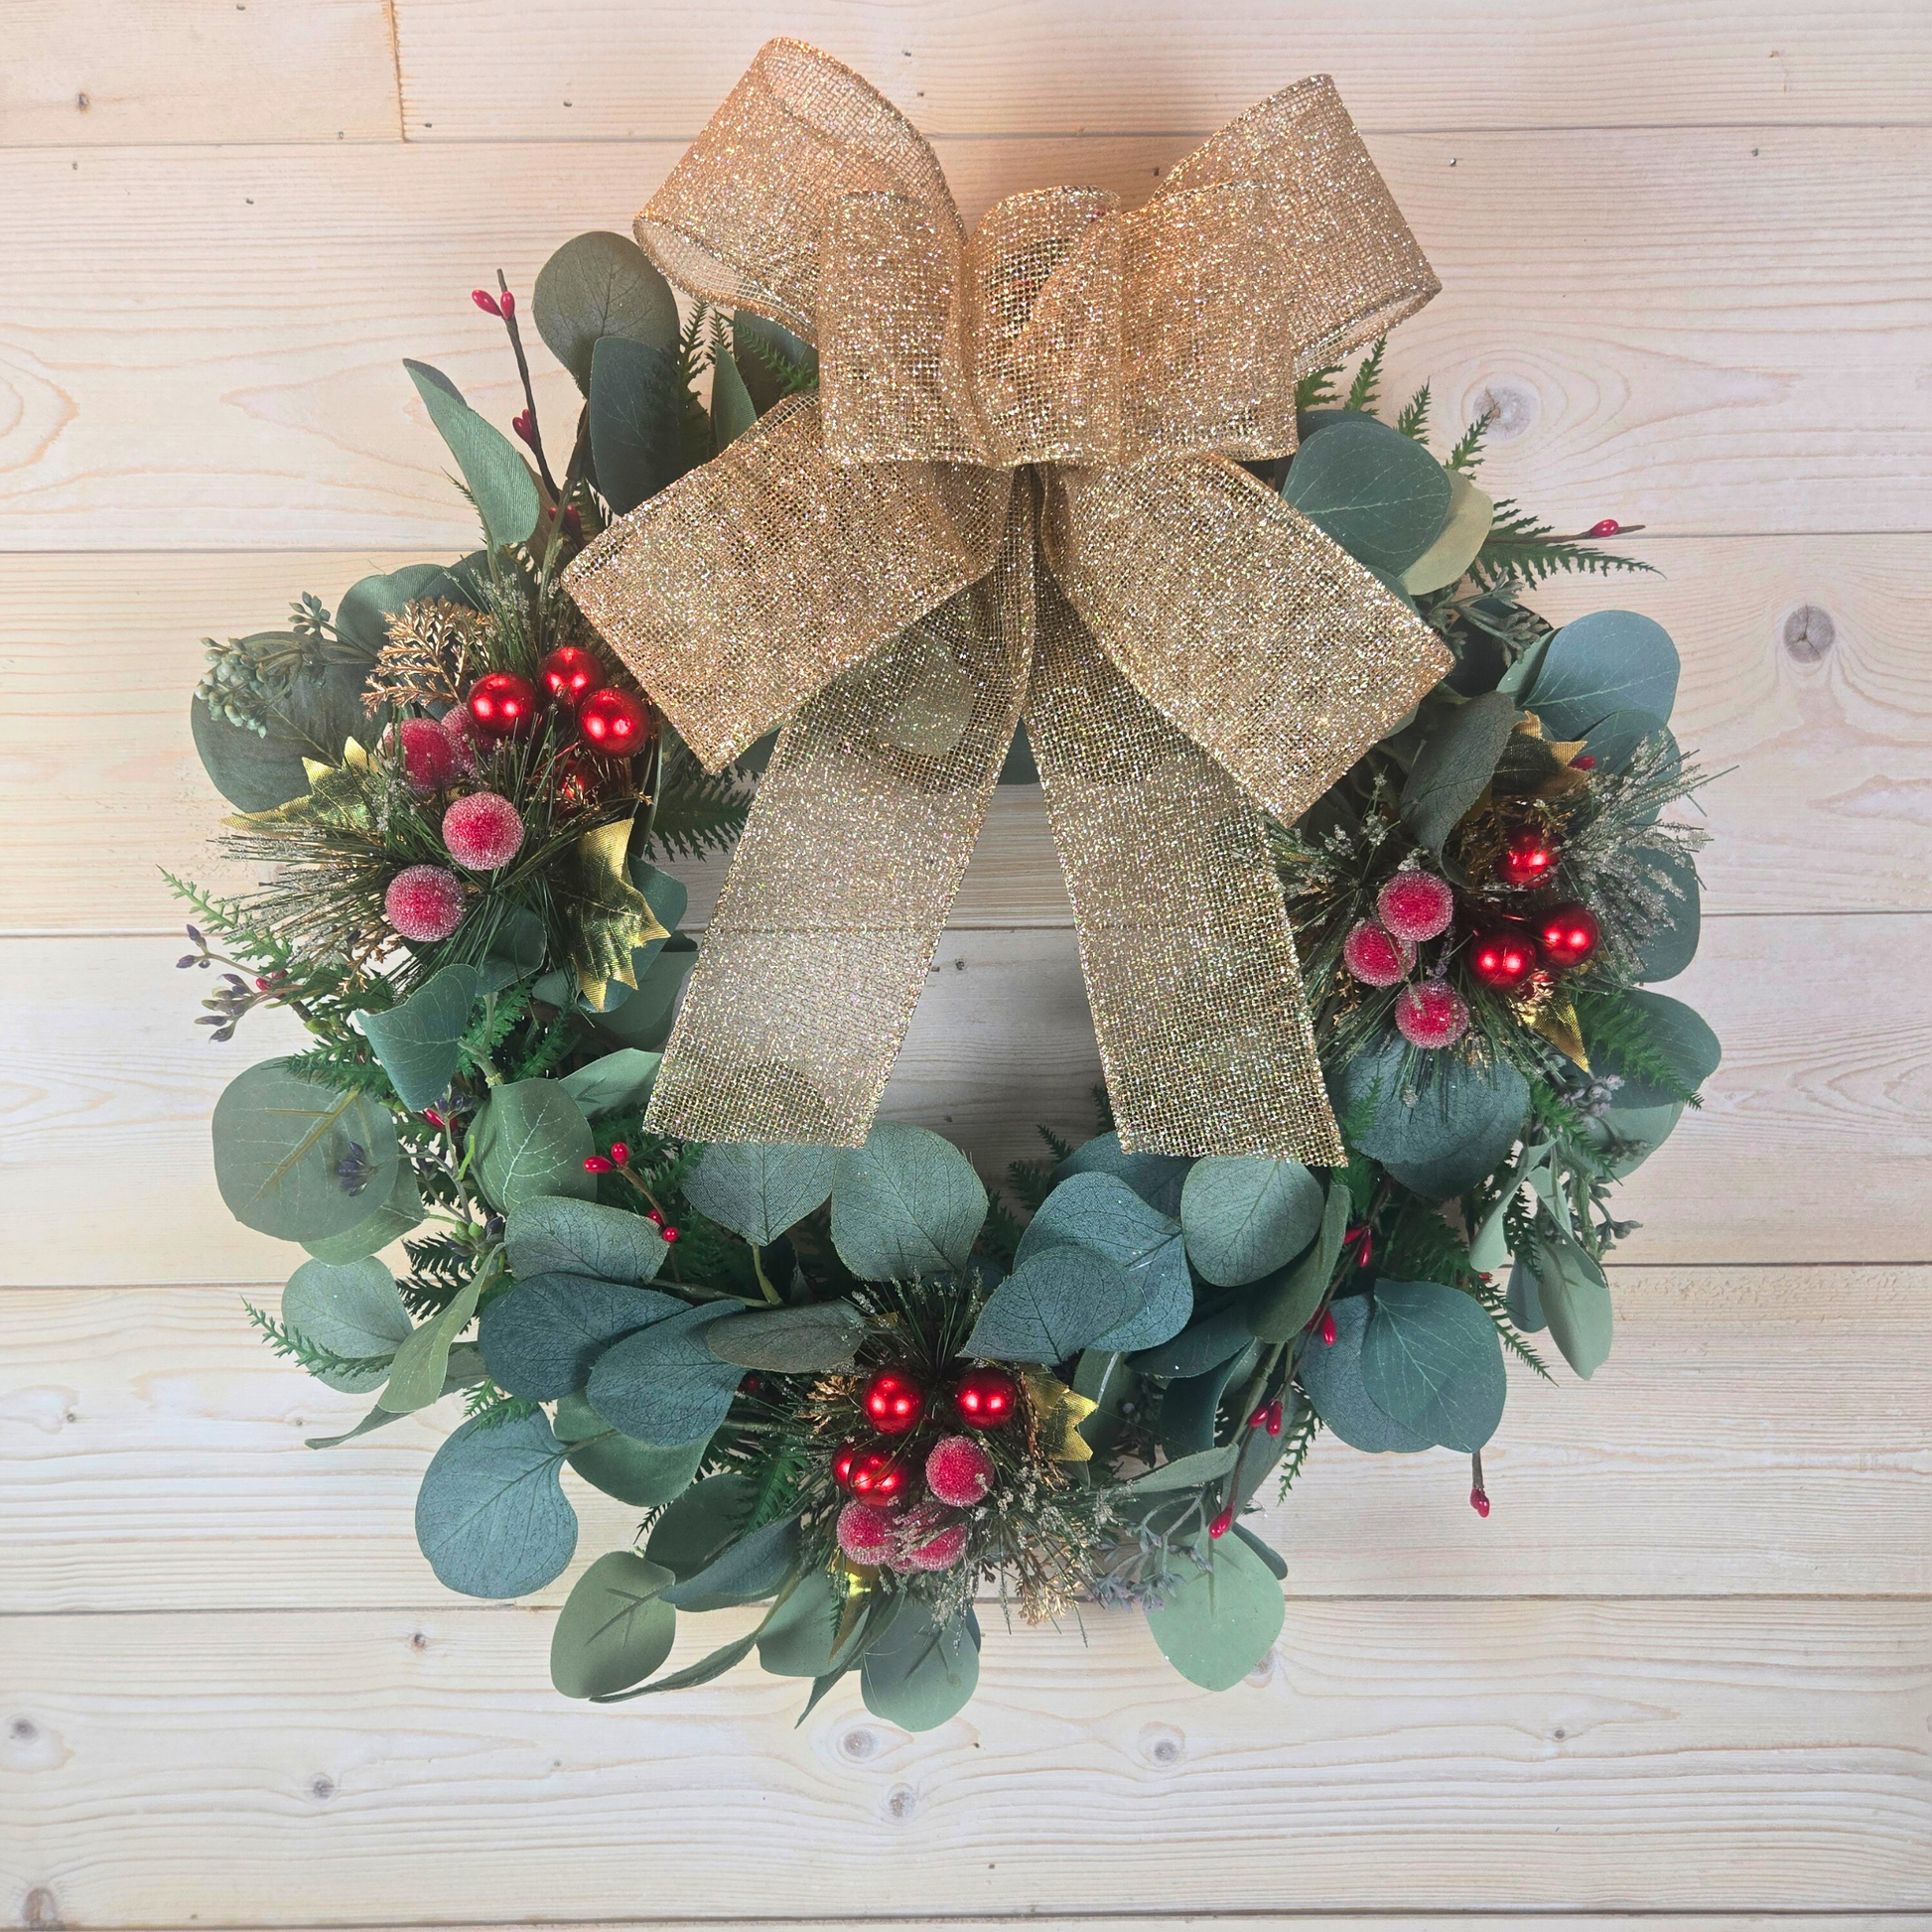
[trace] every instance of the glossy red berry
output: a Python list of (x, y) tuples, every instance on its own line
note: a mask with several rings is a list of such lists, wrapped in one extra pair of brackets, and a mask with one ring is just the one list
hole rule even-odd
[(1335, 1345), (1338, 1334), (1335, 1318), (1331, 1310), (1324, 1310), (1319, 1330), (1321, 1340), (1326, 1347)]
[(486, 674), (473, 685), (467, 700), (467, 709), (476, 726), (488, 736), (499, 738), (511, 736), (529, 728), (537, 714), (537, 695), (529, 681), (513, 673), (499, 671)]
[(610, 1150), (610, 1156), (615, 1166), (621, 1167), (627, 1164), (630, 1152), (626, 1143), (620, 1141), (614, 1143)]
[(513, 431), (526, 445), (534, 447), (535, 439), (535, 421), (532, 411), (526, 407), (511, 418), (511, 426)]
[(1019, 1396), (1019, 1384), (1011, 1374), (997, 1367), (981, 1366), (963, 1372), (954, 1386), (952, 1397), (954, 1407), (961, 1421), (971, 1428), (986, 1430), (1000, 1427), (1015, 1415)]
[(668, 1245), (675, 1244), (680, 1237), (680, 1231), (677, 1227), (670, 1225), (663, 1225), (660, 1229), (662, 1239)]
[(1564, 904), (1545, 915), (1539, 927), (1538, 940), (1544, 961), (1552, 970), (1562, 970), (1584, 964), (1595, 950), (1600, 939), (1600, 926), (1595, 916), (1582, 904)]
[(925, 1408), (925, 1393), (906, 1371), (896, 1369), (883, 1369), (874, 1374), (863, 1392), (862, 1405), (875, 1427), (888, 1436), (906, 1434), (917, 1427)]
[(423, 1117), (433, 1125), (440, 1129), (447, 1125), (444, 1116), (434, 1108), (424, 1108)]
[(1499, 876), (1509, 885), (1520, 888), (1530, 888), (1543, 883), (1551, 875), (1557, 856), (1555, 849), (1545, 834), (1532, 828), (1512, 835), (1499, 862)]
[(1234, 1508), (1230, 1506), (1223, 1509), (1209, 1524), (1210, 1537), (1217, 1539), (1223, 1536), (1234, 1523)]
[(645, 749), (651, 736), (649, 712), (643, 703), (632, 694), (610, 687), (590, 691), (579, 703), (577, 721), (585, 739), (599, 755), (610, 758), (628, 758)]
[(1604, 518), (1592, 525), (1586, 534), (1592, 538), (1600, 538), (1618, 534), (1622, 526), (1616, 518)]
[(1479, 1517), (1486, 1518), (1490, 1512), (1490, 1500), (1485, 1490), (1478, 1486), (1471, 1489), (1469, 1498), (1470, 1504)]
[(510, 291), (506, 289), (501, 291), (499, 299), (501, 314), (506, 320), (514, 315), (516, 307), (515, 299)]
[[(834, 1478), (846, 1493), (876, 1506), (891, 1507), (906, 1501), (911, 1485), (911, 1473), (905, 1464), (889, 1449), (847, 1444), (834, 1458)], [(844, 1474), (839, 1473), (841, 1461), (844, 1465)]]
[(473, 289), (472, 296), (473, 302), (482, 310), (493, 316), (502, 317), (503, 311), (496, 298), (483, 288)]
[(1508, 993), (1522, 986), (1536, 969), (1536, 956), (1530, 937), (1523, 931), (1506, 927), (1478, 934), (1472, 942), (1469, 955), (1469, 969), (1479, 982), (1494, 991)]
[(1266, 1417), (1266, 1431), (1271, 1438), (1277, 1438), (1281, 1435), (1284, 1424), (1284, 1411), (1282, 1402), (1278, 1399), (1269, 1404)]
[(585, 1172), (595, 1174), (613, 1172), (613, 1162), (602, 1156), (594, 1155), (583, 1160), (583, 1168)]
[(554, 700), (574, 708), (589, 692), (598, 687), (604, 672), (592, 652), (575, 646), (564, 646), (552, 651), (544, 657), (539, 667), (538, 679)]

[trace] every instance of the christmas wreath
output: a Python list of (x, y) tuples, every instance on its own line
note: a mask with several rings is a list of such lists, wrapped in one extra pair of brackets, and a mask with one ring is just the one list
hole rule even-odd
[[(870, 1105), (781, 1133), (681, 1131), (658, 1113), (659, 1086), (703, 1057), (734, 1000), (753, 1035), (793, 993), (721, 946), (704, 1022), (675, 1019), (697, 958), (676, 862), (734, 844), (753, 810), (784, 822), (739, 868), (766, 866), (810, 801), (781, 775), (819, 724), (797, 710), (775, 752), (747, 710), (696, 752), (677, 715), (716, 723), (688, 656), (653, 683), (635, 639), (683, 596), (672, 561), (610, 588), (614, 561), (721, 509), (697, 485), (834, 407), (831, 367), (762, 301), (679, 301), (643, 248), (603, 232), (566, 243), (535, 282), (534, 326), (586, 396), (561, 478), (544, 447), (515, 299), (502, 281), (473, 299), (502, 325), (523, 385), (522, 454), (433, 367), (405, 365), (482, 520), (482, 548), (298, 602), (288, 627), (208, 645), (192, 727), (209, 775), (236, 810), (224, 842), (263, 882), (238, 899), (173, 882), (193, 910), (183, 969), (224, 969), (200, 1024), (224, 1042), (257, 1007), (295, 1013), (314, 1044), (236, 1076), (212, 1117), (215, 1176), (241, 1222), (306, 1249), (275, 1311), (248, 1310), (272, 1347), (370, 1410), (326, 1449), (454, 1396), (466, 1414), (427, 1466), (415, 1513), (420, 1547), (445, 1585), (491, 1599), (542, 1589), (571, 1564), (579, 1531), (564, 1470), (641, 1512), (639, 1538), (582, 1572), (555, 1625), (552, 1676), (563, 1693), (604, 1702), (702, 1683), (748, 1658), (823, 1692), (853, 1670), (874, 1713), (917, 1730), (945, 1721), (972, 1695), (987, 1602), (1037, 1620), (1134, 1605), (1179, 1672), (1214, 1690), (1239, 1682), (1280, 1630), (1284, 1563), (1242, 1520), (1266, 1487), (1286, 1494), (1320, 1428), (1368, 1452), (1449, 1449), (1474, 1457), (1473, 1507), (1488, 1514), (1479, 1453), (1503, 1416), (1507, 1355), (1541, 1376), (1540, 1334), (1585, 1378), (1609, 1352), (1613, 1184), (1663, 1143), (1718, 1062), (1718, 1042), (1691, 1009), (1649, 988), (1686, 967), (1698, 941), (1697, 830), (1668, 813), (1702, 781), (1668, 731), (1678, 658), (1654, 621), (1609, 610), (1553, 629), (1523, 600), (1549, 574), (1643, 569), (1597, 547), (1614, 522), (1569, 537), (1476, 487), (1483, 422), (1434, 457), (1427, 387), (1383, 422), (1376, 304), (1353, 332), (1361, 363), (1286, 349), (1287, 449), (1244, 453), (1238, 483), (1347, 594), (1427, 639), (1422, 695), (1381, 692), (1388, 727), (1348, 746), (1295, 814), (1260, 818), (1269, 885), (1245, 961), (1270, 956), (1264, 914), (1292, 924), (1299, 1015), (1332, 1103), (1258, 1138), (1216, 1062), (1151, 1103), (1096, 898), (1075, 894), (1108, 1073), (1096, 1132), (985, 1184), (965, 1153), (922, 1127), (870, 1121)], [(975, 731), (972, 641), (928, 618), (895, 680), (853, 655), (895, 774), (938, 769)], [(804, 1082), (698, 1068), (683, 1102), (797, 1123)], [(679, 1614), (749, 1605), (731, 1642), (665, 1676)], [(1027, 711), (1048, 797), (1080, 780), (1061, 712)], [(1036, 775), (1013, 698), (986, 781)], [(829, 947), (815, 999), (837, 1010), (875, 962)], [(638, 229), (674, 267), (693, 225), (659, 198)], [(821, 595), (754, 546), (737, 555), (770, 598)], [(1041, 613), (1076, 542), (1042, 524)]]

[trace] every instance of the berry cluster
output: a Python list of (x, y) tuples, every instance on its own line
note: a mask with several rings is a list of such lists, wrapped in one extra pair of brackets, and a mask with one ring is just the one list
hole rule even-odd
[(974, 1433), (1000, 1429), (1017, 1416), (1020, 1399), (1020, 1383), (1003, 1368), (984, 1366), (960, 1369), (937, 1404), (909, 1370), (888, 1367), (873, 1373), (860, 1396), (860, 1407), (885, 1442), (843, 1444), (833, 1456), (832, 1473), (838, 1488), (851, 1498), (840, 1511), (835, 1530), (841, 1551), (855, 1564), (882, 1565), (901, 1574), (953, 1570), (966, 1555), (970, 1529), (959, 1513), (984, 1500), (996, 1484), (997, 1470), (993, 1456), (974, 1434), (943, 1433), (927, 1446), (923, 1438), (949, 1418)]

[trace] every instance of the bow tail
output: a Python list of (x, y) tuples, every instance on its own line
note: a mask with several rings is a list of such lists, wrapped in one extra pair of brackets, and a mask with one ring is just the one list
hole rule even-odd
[(1052, 576), (1042, 567), (1036, 585), (1038, 641), (1026, 716), (1075, 918), (1084, 977), (1110, 1097), (1124, 1146), (1180, 1155), (1257, 1153), (1330, 1167), (1346, 1160), (1325, 1094), (1291, 931), (1260, 813), (1234, 777), (1159, 712), (1115, 667)]
[(653, 1132), (704, 1141), (784, 1141), (853, 1146), (863, 1144), (929, 968), (1024, 704), (1034, 636), (1035, 502), (1031, 487), (1015, 487), (991, 571), (916, 621), (877, 655), (834, 678), (799, 710), (780, 735), (707, 931), (644, 1122)]

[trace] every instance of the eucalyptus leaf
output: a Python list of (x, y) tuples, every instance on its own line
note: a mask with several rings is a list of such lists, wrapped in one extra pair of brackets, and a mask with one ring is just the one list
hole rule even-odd
[(361, 702), (363, 667), (332, 663), (314, 671), (297, 671), (285, 689), (271, 694), (267, 705), (266, 736), (217, 716), (199, 698), (191, 701), (191, 731), (198, 755), (216, 788), (238, 811), (266, 811), (306, 793), (311, 787), (303, 759), (339, 762), (345, 739), (368, 730), (368, 719)]
[(1172, 1462), (1212, 1448), (1216, 1436), (1219, 1406), (1229, 1386), (1250, 1374), (1258, 1358), (1258, 1346), (1252, 1343), (1200, 1375), (1169, 1383), (1159, 1411), (1159, 1441), (1162, 1451)]
[(1534, 1272), (1540, 1306), (1554, 1339), (1575, 1373), (1587, 1380), (1610, 1354), (1613, 1337), (1613, 1311), (1609, 1290), (1601, 1267), (1572, 1237), (1545, 1224), (1539, 1227), (1531, 1254), (1525, 1258)]
[(595, 1152), (595, 1142), (581, 1108), (556, 1080), (533, 1079), (506, 1083), (492, 1088), (469, 1129), (469, 1146), (478, 1182), (490, 1202), (507, 1214), (540, 1196), (591, 1197), (597, 1185), (582, 1164)]
[(1280, 492), (1335, 542), (1365, 565), (1398, 576), (1419, 560), (1442, 534), (1451, 506), (1449, 474), (1415, 440), (1365, 414), (1345, 412), (1339, 420), (1323, 425), (1300, 447)]
[(687, 886), (674, 876), (637, 857), (633, 857), (626, 863), (631, 885), (643, 895), (653, 916), (665, 929), (665, 936), (653, 939), (632, 950), (632, 972), (640, 978), (677, 929), (687, 909), (689, 895)]
[(827, 1199), (832, 1192), (838, 1156), (832, 1148), (809, 1145), (759, 1143), (714, 1143), (706, 1147), (683, 1180), (686, 1197), (700, 1212), (758, 1247), (768, 1246)]
[(1500, 1422), (1506, 1396), (1506, 1375), (1499, 1335), (1492, 1319), (1471, 1297), (1436, 1282), (1377, 1281), (1361, 1353), (1362, 1382), (1371, 1401), (1393, 1420), (1426, 1433), (1436, 1444), (1467, 1453), (1482, 1448)]
[(1668, 632), (1653, 620), (1624, 610), (1592, 613), (1560, 628), (1548, 641), (1522, 701), (1538, 715), (1547, 740), (1577, 740), (1615, 711), (1639, 711), (1667, 721), (1674, 703), (1679, 679), (1679, 656)]
[(399, 1161), (389, 1194), (351, 1228), (342, 1234), (302, 1243), (315, 1259), (333, 1263), (345, 1263), (374, 1255), (418, 1225), (425, 1216), (420, 1190), (412, 1168)]
[(676, 1500), (653, 1525), (644, 1553), (654, 1562), (667, 1566), (680, 1582), (700, 1574), (745, 1529), (757, 1504), (757, 1486), (750, 1477), (735, 1471), (709, 1476)]
[(963, 1152), (929, 1130), (905, 1124), (881, 1122), (874, 1125), (864, 1147), (838, 1152), (832, 1188), (831, 1238), (842, 1261), (862, 1281), (905, 1280), (964, 1269), (987, 1212), (987, 1193)]
[(1523, 1258), (1517, 1258), (1513, 1263), (1505, 1294), (1506, 1309), (1514, 1325), (1525, 1334), (1542, 1332), (1549, 1326), (1542, 1308), (1539, 1286), (1534, 1269)]
[[(1611, 712), (1588, 728), (1583, 737), (1584, 753), (1595, 759), (1597, 769), (1616, 771), (1627, 767), (1640, 750), (1651, 740), (1662, 738), (1665, 748), (1664, 769), (1676, 769), (1682, 762), (1676, 740), (1664, 721), (1651, 713), (1627, 709)], [(1657, 814), (1654, 810), (1637, 823), (1651, 823)]]
[(680, 325), (675, 298), (667, 282), (631, 238), (611, 231), (594, 231), (576, 236), (559, 248), (540, 270), (533, 292), (533, 316), (543, 341), (587, 395), (592, 390), (593, 352), (600, 340), (618, 339), (629, 344), (670, 351), (678, 342)]
[(1183, 1455), (1165, 1462), (1132, 1479), (1123, 1486), (1137, 1496), (1193, 1490), (1218, 1482), (1234, 1468), (1240, 1452), (1239, 1444), (1227, 1444)]
[(768, 1673), (779, 1676), (819, 1679), (851, 1662), (863, 1627), (855, 1620), (841, 1642), (840, 1637), (846, 1601), (838, 1580), (822, 1567), (803, 1574), (762, 1624), (757, 1638), (760, 1666)]
[(425, 1472), (414, 1513), (419, 1544), (440, 1581), (462, 1593), (486, 1598), (517, 1597), (546, 1586), (567, 1568), (576, 1546), (578, 1519), (562, 1492), (559, 1474), (565, 1452), (542, 1413), (507, 1418), (480, 1417), (464, 1424), (444, 1442)]
[(599, 485), (617, 514), (625, 514), (679, 479), (690, 467), (684, 420), (687, 399), (675, 353), (670, 350), (609, 335), (596, 342), (589, 395), (592, 452)]
[(924, 1598), (903, 1593), (867, 1645), (861, 1665), (862, 1692), (867, 1709), (875, 1716), (914, 1733), (932, 1729), (953, 1718), (971, 1698), (979, 1680), (979, 1645), (964, 1619), (941, 1626)]
[(584, 1390), (597, 1357), (616, 1340), (683, 1312), (684, 1303), (655, 1291), (564, 1274), (544, 1274), (521, 1279), (508, 1293), (493, 1300), (481, 1317), (480, 1340), (489, 1376), (507, 1393), (527, 1400), (550, 1401)]
[(480, 1270), (446, 1307), (413, 1330), (397, 1350), (378, 1401), (383, 1408), (409, 1414), (432, 1405), (447, 1392), (450, 1357), (454, 1345), (475, 1316), (485, 1276)]
[(537, 483), (526, 462), (511, 442), (463, 400), (444, 376), (424, 364), (405, 358), (404, 364), (434, 424), (455, 457), (492, 548), (520, 546), (535, 533), (541, 507)]
[(842, 1299), (798, 1307), (759, 1310), (729, 1316), (707, 1328), (708, 1343), (718, 1358), (741, 1368), (790, 1374), (817, 1373), (851, 1366), (866, 1330), (865, 1318), (851, 1303)]
[(450, 596), (449, 573), (443, 565), (424, 563), (403, 566), (394, 572), (367, 575), (357, 580), (339, 600), (333, 619), (338, 641), (360, 653), (370, 667), (389, 640), (389, 627), (411, 602)]
[(352, 1020), (366, 1038), (406, 1109), (417, 1113), (445, 1096), (461, 1063), (460, 1043), (478, 996), (479, 974), (475, 966), (454, 963), (440, 969), (397, 1005), (385, 1011), (360, 1011)]
[(1222, 1287), (1250, 1284), (1285, 1264), (1314, 1237), (1321, 1219), (1324, 1196), (1320, 1182), (1299, 1162), (1251, 1155), (1201, 1159), (1186, 1175), (1179, 1214), (1187, 1258), (1206, 1280)]
[(1024, 1234), (1016, 1256), (1020, 1264), (1051, 1247), (1069, 1243), (1088, 1249), (1119, 1265), (1142, 1293), (1135, 1312), (1118, 1327), (1095, 1339), (1095, 1345), (1130, 1352), (1152, 1348), (1181, 1331), (1193, 1312), (1192, 1285), (1179, 1221), (1152, 1206), (1120, 1176), (1092, 1169), (1068, 1177), (1052, 1189)]
[(1450, 498), (1445, 522), (1438, 536), (1426, 551), (1400, 575), (1401, 588), (1414, 598), (1458, 584), (1474, 562), (1491, 530), (1495, 503), (1460, 472), (1449, 471)]
[(1342, 1249), (1351, 1212), (1351, 1198), (1345, 1182), (1338, 1173), (1327, 1184), (1320, 1229), (1309, 1251), (1289, 1268), (1261, 1283), (1242, 1306), (1249, 1330), (1258, 1338), (1274, 1342), (1293, 1342), (1314, 1316), (1330, 1285)]
[(712, 363), (711, 421), (715, 448), (721, 451), (754, 425), (758, 414), (748, 389), (733, 359), (720, 354)]
[(635, 1507), (653, 1507), (671, 1502), (690, 1487), (709, 1448), (706, 1441), (669, 1448), (638, 1443), (608, 1428), (603, 1435), (573, 1445), (568, 1455), (569, 1466), (600, 1490)]
[(1498, 692), (1478, 695), (1451, 709), (1429, 734), (1404, 785), (1399, 803), (1403, 818), (1424, 848), (1440, 854), (1450, 833), (1486, 790), (1518, 715), (1514, 700)]
[(670, 1675), (631, 1689), (601, 1696), (592, 1701), (601, 1703), (623, 1701), (640, 1696), (696, 1688), (725, 1674), (752, 1653), (758, 1633), (754, 1631), (719, 1648), (694, 1664)]
[[(1652, 1046), (1689, 1089), (1698, 1090), (1719, 1069), (1723, 1046), (1707, 1023), (1692, 1008), (1666, 995), (1637, 990), (1618, 996), (1622, 1004), (1633, 1009), (1643, 1020)], [(1609, 1043), (1593, 1036), (1588, 1007), (1580, 1007), (1584, 1037), (1596, 1075), (1617, 1074), (1624, 1082), (1615, 1099), (1619, 1108), (1655, 1106), (1682, 1098), (1623, 1060)]]
[(1286, 1606), (1278, 1581), (1254, 1550), (1236, 1538), (1211, 1539), (1203, 1533), (1196, 1539), (1190, 1555), (1172, 1565), (1171, 1585), (1159, 1606), (1148, 1611), (1149, 1627), (1163, 1653), (1184, 1679), (1210, 1691), (1226, 1691), (1242, 1681), (1267, 1655), (1283, 1626)]
[(1336, 1299), (1329, 1308), (1335, 1322), (1335, 1341), (1328, 1345), (1316, 1338), (1304, 1348), (1297, 1362), (1300, 1378), (1319, 1419), (1345, 1444), (1366, 1452), (1414, 1452), (1435, 1446), (1429, 1430), (1396, 1420), (1381, 1409), (1369, 1394), (1363, 1377), (1362, 1352), (1370, 1311), (1368, 1297), (1353, 1295)]
[(1113, 1350), (1090, 1349), (1083, 1352), (1077, 1364), (1072, 1384), (1075, 1393), (1095, 1403), (1095, 1409), (1078, 1426), (1078, 1433), (1098, 1454), (1104, 1454), (1126, 1433), (1141, 1392), (1141, 1379), (1125, 1355)]
[(795, 1518), (766, 1524), (747, 1532), (726, 1546), (703, 1569), (668, 1586), (665, 1597), (677, 1608), (699, 1613), (770, 1597), (780, 1588), (796, 1563), (800, 1528)]
[(1091, 1249), (1069, 1244), (1037, 1250), (1024, 1259), (987, 1300), (962, 1352), (973, 1358), (1055, 1365), (1098, 1343), (1101, 1337), (1128, 1323), (1145, 1302), (1146, 1289), (1117, 1264)]
[(1333, 1083), (1337, 1114), (1348, 1120), (1358, 1150), (1385, 1165), (1400, 1182), (1426, 1198), (1443, 1199), (1461, 1192), (1497, 1170), (1517, 1141), (1529, 1110), (1528, 1084), (1519, 1070), (1501, 1061), (1484, 1070), (1445, 1054), (1415, 1056), (1398, 1035), (1361, 1051), (1340, 1069)]
[(1055, 1169), (1053, 1176), (1056, 1185), (1078, 1173), (1099, 1173), (1114, 1175), (1157, 1211), (1171, 1217), (1178, 1217), (1185, 1176), (1194, 1164), (1193, 1159), (1146, 1152), (1126, 1152), (1121, 1146), (1118, 1132), (1111, 1130), (1085, 1143)]
[(359, 1225), (393, 1190), (399, 1157), (393, 1119), (386, 1105), (371, 1094), (339, 1091), (295, 1076), (280, 1059), (256, 1064), (233, 1079), (217, 1100), (211, 1123), (215, 1176), (225, 1204), (242, 1224), (277, 1238), (301, 1242), (327, 1239)]
[(554, 1627), (550, 1656), (552, 1683), (566, 1697), (589, 1699), (611, 1695), (648, 1678), (667, 1658), (675, 1640), (676, 1611), (662, 1596), (671, 1580), (670, 1572), (629, 1551), (614, 1551), (596, 1560), (575, 1584)]
[(1244, 1298), (1194, 1321), (1171, 1340), (1130, 1357), (1137, 1372), (1163, 1379), (1187, 1379), (1206, 1373), (1247, 1346), (1252, 1339)]
[(347, 1393), (368, 1393), (387, 1380), (386, 1362), (409, 1337), (414, 1326), (388, 1268), (376, 1260), (363, 1258), (340, 1265), (313, 1259), (297, 1269), (284, 1289), (280, 1315), (284, 1325), (336, 1355), (357, 1361), (380, 1359), (386, 1366), (357, 1371), (323, 1371), (316, 1376), (326, 1386)]
[(505, 1231), (506, 1260), (517, 1279), (554, 1274), (576, 1275), (609, 1283), (644, 1284), (655, 1277), (668, 1250), (658, 1229), (641, 1215), (564, 1196), (536, 1196), (526, 1200), (508, 1214)]
[(1655, 928), (1638, 941), (1636, 978), (1641, 982), (1654, 983), (1675, 978), (1692, 963), (1701, 938), (1701, 890), (1694, 859), (1688, 854), (1647, 855), (1645, 863), (1677, 890), (1664, 897), (1663, 912)]
[(649, 1051), (663, 1047), (672, 1027), (676, 1003), (697, 956), (696, 944), (677, 934), (670, 941), (658, 942), (662, 949), (639, 976), (635, 990), (624, 990), (614, 983), (611, 993), (624, 992), (621, 1001), (600, 1013), (597, 1026), (621, 1043)]
[(594, 1408), (624, 1434), (644, 1443), (670, 1448), (710, 1438), (724, 1421), (741, 1378), (741, 1370), (712, 1353), (703, 1329), (732, 1311), (731, 1305), (707, 1304), (653, 1324), (615, 1343), (595, 1362), (586, 1391)]
[(663, 1055), (625, 1046), (561, 1076), (558, 1084), (575, 1099), (587, 1117), (638, 1109), (650, 1097)]

